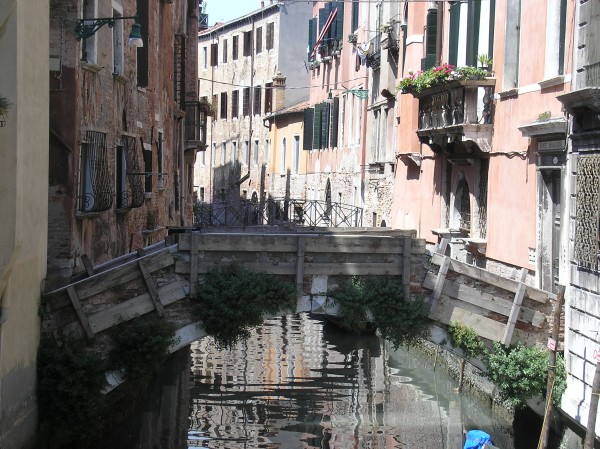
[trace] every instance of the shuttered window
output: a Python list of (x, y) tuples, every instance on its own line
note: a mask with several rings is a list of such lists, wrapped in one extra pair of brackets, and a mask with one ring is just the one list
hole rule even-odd
[(311, 150), (313, 142), (313, 130), (314, 112), (314, 108), (308, 108), (304, 110), (304, 117), (303, 140), (303, 150)]
[(321, 116), (322, 104), (316, 104), (314, 108), (314, 121), (313, 130), (312, 149), (321, 149)]
[(437, 54), (437, 22), (438, 12), (434, 9), (430, 9), (427, 14), (426, 25), (425, 58), (422, 59), (421, 68), (423, 70), (429, 69), (435, 66)]
[(138, 2), (137, 7), (137, 14), (141, 27), (140, 31), (142, 38), (146, 45), (137, 48), (137, 86), (143, 87), (147, 87), (149, 78), (148, 73), (149, 69), (148, 64), (148, 35), (149, 37), (148, 28), (148, 2)]
[(251, 56), (252, 50), (252, 33), (253, 32), (249, 31), (243, 33), (243, 56)]
[(272, 83), (266, 83), (265, 86), (265, 98), (264, 113), (268, 113), (272, 112), (272, 96), (273, 94)]
[(321, 143), (320, 148), (328, 148), (329, 137), (330, 129), (330, 125), (329, 121), (330, 117), (330, 105), (327, 103), (323, 103), (321, 110)]
[(211, 43), (211, 66), (213, 67), (218, 65), (218, 45), (217, 43), (213, 43), (212, 45)]
[(339, 97), (334, 97), (332, 106), (331, 117), (331, 130), (330, 143), (330, 147), (333, 148), (338, 146), (338, 130), (339, 108)]
[(266, 38), (266, 49), (270, 49), (274, 48), (274, 22), (271, 22), (267, 24)]
[(352, 3), (351, 32), (353, 33), (358, 29), (359, 23), (359, 1), (357, 0), (353, 0)]
[(223, 63), (227, 63), (228, 51), (228, 43), (227, 39), (225, 39), (223, 40), (222, 59)]
[(311, 53), (314, 48), (316, 41), (317, 20), (318, 19), (314, 18), (309, 20), (308, 43), (308, 48), (309, 58), (311, 61), (314, 60), (315, 55), (313, 54), (311, 58)]
[(227, 92), (222, 92), (221, 95), (220, 115), (221, 120), (222, 119), (227, 119)]
[(260, 115), (261, 113), (261, 99), (262, 101), (261, 94), (262, 90), (260, 86), (254, 88), (253, 109), (253, 114), (256, 115)]
[(237, 118), (239, 114), (239, 92), (238, 90), (234, 90), (233, 92), (232, 90), (231, 105), (231, 118)]
[(449, 41), (449, 64), (456, 66), (458, 62), (458, 51), (460, 28), (460, 1), (450, 5)]
[(256, 44), (255, 42), (256, 47), (255, 51), (257, 55), (258, 54), (262, 52), (262, 45), (263, 47), (262, 40), (262, 27), (260, 27), (256, 29)]
[(238, 59), (239, 39), (239, 35), (238, 37), (237, 35), (232, 37), (232, 58), (233, 60), (237, 60)]
[(243, 109), (242, 113), (244, 117), (250, 115), (250, 89), (251, 88), (247, 87), (243, 89)]

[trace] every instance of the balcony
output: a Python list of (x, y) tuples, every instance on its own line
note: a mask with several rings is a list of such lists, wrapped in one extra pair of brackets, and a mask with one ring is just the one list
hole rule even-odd
[(189, 101), (185, 103), (185, 109), (186, 115), (185, 121), (186, 125), (185, 130), (185, 143), (186, 149), (196, 148), (198, 150), (206, 150), (206, 125), (207, 121), (206, 118), (209, 112), (210, 106), (207, 102), (196, 101), (190, 102)]
[(471, 141), (477, 144), (482, 151), (490, 152), (493, 124), (493, 100), (495, 79), (487, 78), (476, 80), (454, 80), (417, 92), (411, 92), (413, 96), (419, 99), (419, 117), (417, 134), (422, 142), (427, 144), (449, 142), (458, 140), (463, 141)]

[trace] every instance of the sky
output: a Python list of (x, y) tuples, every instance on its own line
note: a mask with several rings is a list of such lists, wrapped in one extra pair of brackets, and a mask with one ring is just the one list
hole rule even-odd
[[(208, 14), (208, 20), (210, 26), (217, 22), (226, 22), (261, 8), (261, 0), (204, 0), (206, 4), (206, 11)], [(269, 0), (265, 0), (265, 4), (269, 5)]]

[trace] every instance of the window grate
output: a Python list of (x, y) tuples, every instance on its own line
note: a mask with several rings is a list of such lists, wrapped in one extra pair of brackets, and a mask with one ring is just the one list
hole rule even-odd
[(577, 204), (574, 250), (574, 258), (578, 265), (589, 269), (598, 270), (599, 232), (598, 234), (600, 191), (600, 156), (585, 156), (578, 159), (576, 206)]
[(479, 193), (478, 212), (479, 234), (481, 238), (486, 238), (487, 230), (487, 197), (488, 181), (489, 163), (489, 159), (482, 159), (480, 162)]
[(113, 189), (113, 177), (110, 171), (106, 143), (106, 134), (101, 132), (87, 131), (85, 141), (82, 146), (80, 177), (81, 182), (80, 211), (86, 213), (104, 211), (111, 208), (114, 194)]
[(127, 168), (128, 191), (124, 192), (124, 196), (121, 200), (122, 207), (133, 208), (137, 208), (142, 206), (144, 202), (144, 188), (142, 178), (143, 177), (136, 175), (141, 172), (139, 161), (140, 157), (136, 143), (136, 138), (132, 136), (122, 136), (122, 143), (125, 151)]

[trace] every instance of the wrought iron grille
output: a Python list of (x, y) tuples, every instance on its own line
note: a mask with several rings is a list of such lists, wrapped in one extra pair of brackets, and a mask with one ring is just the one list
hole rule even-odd
[(184, 79), (185, 73), (185, 38), (181, 35), (176, 35), (174, 42), (174, 101), (180, 109), (184, 109), (184, 91), (185, 83)]
[(122, 201), (123, 207), (134, 208), (142, 207), (145, 198), (144, 191), (144, 187), (142, 177), (138, 174), (141, 172), (139, 160), (140, 160), (140, 156), (138, 152), (137, 139), (132, 136), (122, 136), (122, 142), (125, 148), (127, 168), (128, 190), (124, 194)]
[(269, 199), (263, 202), (241, 199), (227, 202), (223, 201), (211, 203), (197, 203), (194, 210), (194, 225), (200, 227), (225, 226), (249, 226), (268, 225), (275, 226), (291, 223), (302, 226), (353, 227), (362, 227), (362, 209), (355, 206), (339, 203), (329, 203), (325, 201), (288, 199)]
[(577, 204), (575, 237), (574, 248), (574, 258), (578, 265), (595, 271), (598, 267), (599, 240), (599, 234), (598, 230), (599, 222), (600, 182), (600, 156), (586, 156), (579, 158), (577, 166), (577, 189), (576, 204)]
[(110, 209), (112, 206), (114, 194), (113, 189), (113, 177), (109, 167), (108, 154), (106, 146), (106, 134), (101, 132), (91, 131), (86, 131), (86, 135), (85, 140), (82, 145), (80, 176), (80, 183), (79, 210), (86, 213), (104, 211)]

